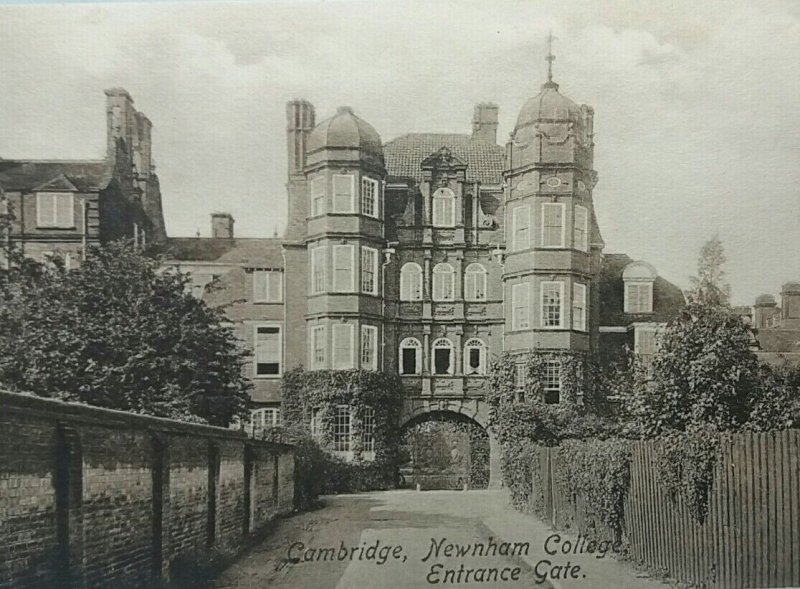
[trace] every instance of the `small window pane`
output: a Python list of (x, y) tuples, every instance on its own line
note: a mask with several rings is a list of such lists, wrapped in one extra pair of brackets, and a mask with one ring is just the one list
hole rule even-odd
[(401, 281), (401, 300), (406, 301), (417, 301), (422, 299), (422, 271), (418, 264), (412, 263), (406, 263), (401, 270), (400, 283)]
[(338, 213), (349, 213), (353, 212), (353, 180), (354, 176), (350, 175), (334, 175), (333, 178), (334, 189), (333, 210)]
[(363, 450), (366, 452), (375, 452), (375, 412), (373, 407), (365, 407), (363, 411), (362, 436), (362, 440)]
[(545, 403), (552, 404), (557, 404), (560, 402), (561, 382), (561, 365), (559, 361), (546, 361), (544, 368), (544, 373), (542, 385), (543, 389)]
[(545, 327), (562, 327), (562, 283), (558, 282), (544, 282), (541, 284), (542, 292), (542, 300), (541, 309), (542, 325)]
[(361, 251), (361, 290), (363, 293), (375, 295), (377, 294), (378, 251), (375, 248), (363, 247)]
[(339, 245), (333, 247), (333, 270), (334, 274), (333, 281), (334, 281), (333, 288), (335, 292), (353, 292), (353, 256), (354, 246), (350, 245)]
[(512, 330), (521, 330), (530, 328), (530, 308), (529, 283), (520, 283), (512, 286)]
[(542, 206), (542, 247), (563, 247), (563, 226), (564, 220), (563, 216), (564, 206), (558, 203), (544, 203)]
[(377, 204), (378, 184), (376, 181), (369, 178), (363, 178), (362, 181), (361, 204), (361, 210), (362, 214), (374, 217), (378, 217)]
[(350, 408), (347, 406), (337, 406), (334, 418), (333, 445), (335, 451), (345, 452), (350, 450), (351, 436), (351, 419)]
[(333, 369), (353, 369), (353, 352), (354, 344), (353, 340), (354, 332), (354, 327), (351, 325), (333, 325)]
[(281, 352), (281, 337), (280, 328), (276, 326), (260, 326), (256, 328), (256, 347), (255, 352), (256, 376), (275, 376), (280, 374)]

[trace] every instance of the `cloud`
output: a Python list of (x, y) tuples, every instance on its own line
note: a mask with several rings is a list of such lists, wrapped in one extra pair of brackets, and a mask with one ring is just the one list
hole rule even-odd
[(741, 0), (691, 0), (590, 3), (576, 0), (506, 1), (495, 2), (347, 2), (130, 4), (0, 7), (0, 130), (1, 157), (100, 157), (105, 147), (104, 87), (125, 86), (154, 123), (154, 152), (164, 193), (168, 230), (175, 235), (208, 234), (210, 210), (230, 210), (242, 235), (269, 235), (286, 223), (284, 102), (297, 96), (312, 100), (321, 121), (345, 103), (376, 127), (385, 140), (410, 131), (468, 132), (473, 104), (486, 99), (500, 103), (500, 141), (507, 136), (525, 99), (536, 93), (545, 76), (544, 38), (551, 29), (556, 37), (555, 76), (565, 94), (596, 109), (596, 167), (601, 175), (594, 199), (608, 251), (624, 251), (652, 262), (667, 277), (685, 286), (701, 243), (718, 231), (728, 251), (728, 269), (737, 302), (748, 302), (761, 291), (776, 291), (782, 282), (800, 279), (800, 201), (800, 133), (800, 79), (795, 72), (800, 52), (800, 14), (795, 3), (769, 0), (757, 4)]

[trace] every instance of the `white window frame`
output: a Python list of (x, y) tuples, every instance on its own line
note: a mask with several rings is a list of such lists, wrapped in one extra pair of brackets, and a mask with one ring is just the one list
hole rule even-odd
[(309, 189), (310, 193), (310, 217), (314, 217), (324, 215), (326, 212), (326, 179), (325, 175), (320, 175), (311, 180)]
[[(402, 340), (398, 349), (398, 373), (402, 376), (411, 376), (420, 375), (422, 372), (422, 344), (417, 338), (411, 337), (407, 337)], [(411, 373), (403, 372), (403, 349), (415, 349), (415, 372)]]
[[(452, 265), (446, 262), (440, 262), (434, 266), (432, 273), (432, 283), (433, 281), (432, 296), (433, 300), (439, 302), (450, 302), (455, 300), (455, 270)], [(444, 290), (446, 291), (444, 281), (445, 279), (450, 281), (449, 296), (445, 296), (447, 292), (441, 292)], [(442, 278), (437, 281), (437, 276)]]
[[(432, 223), (434, 227), (449, 228), (455, 227), (456, 221), (456, 196), (452, 189), (443, 187), (436, 190), (432, 197)], [(443, 215), (444, 211), (438, 214), (439, 210), (436, 202), (448, 200), (450, 204), (450, 217), (445, 219), (439, 218)]]
[[(435, 376), (452, 376), (455, 372), (455, 347), (453, 343), (449, 338), (443, 337), (435, 339), (431, 345), (431, 365), (431, 374)], [(448, 349), (450, 352), (448, 370), (446, 373), (440, 373), (436, 372), (435, 353), (437, 349)]]
[[(348, 405), (336, 405), (334, 409), (333, 430), (331, 433), (331, 442), (333, 451), (340, 454), (348, 455), (352, 450), (352, 439), (353, 435), (352, 420), (352, 408)], [(343, 410), (346, 410), (346, 418), (342, 420)], [(346, 436), (344, 433), (344, 426), (346, 423)], [(339, 426), (343, 427), (343, 431), (339, 431)]]
[(362, 429), (361, 434), (363, 453), (362, 458), (367, 461), (374, 461), (375, 457), (375, 433), (376, 427), (375, 410), (373, 407), (365, 406), (362, 411)]
[[(332, 324), (332, 350), (331, 367), (335, 370), (347, 370), (355, 368), (355, 325), (351, 323), (349, 324)], [(349, 341), (349, 359), (345, 360), (337, 357), (337, 353), (342, 347), (338, 345), (338, 334), (344, 333), (347, 332), (347, 338)]]
[[(255, 379), (272, 379), (281, 378), (283, 374), (284, 364), (284, 331), (282, 323), (270, 322), (260, 322), (253, 325), (253, 374)], [(258, 328), (278, 328), (278, 345), (279, 349), (278, 372), (275, 374), (258, 374)]]
[[(465, 300), (475, 302), (485, 302), (487, 299), (487, 269), (481, 264), (476, 262), (470, 264), (466, 267), (464, 275)], [(478, 296), (478, 291), (482, 292), (482, 296)]]
[[(573, 234), (574, 248), (584, 252), (588, 252), (588, 208), (581, 205), (575, 205), (574, 209), (573, 228)], [(578, 224), (580, 210), (583, 217), (583, 223)]]
[[(559, 401), (551, 404), (560, 404), (563, 390), (563, 368), (562, 363), (558, 360), (545, 360), (544, 373), (542, 376), (542, 400), (547, 403), (546, 398), (548, 392), (557, 392)], [(549, 370), (556, 366), (557, 374), (557, 384), (553, 385), (550, 379), (552, 375)]]
[[(378, 368), (378, 327), (370, 325), (361, 325), (361, 332), (360, 364), (362, 369), (376, 371)], [(372, 352), (368, 358), (367, 352)]]
[[(662, 323), (636, 323), (634, 326), (634, 352), (636, 355), (651, 356), (656, 353), (659, 347), (658, 338), (664, 326)], [(652, 334), (653, 340), (653, 348), (652, 352), (644, 354), (641, 350), (641, 336), (645, 333)]]
[(573, 285), (572, 312), (572, 326), (573, 330), (584, 332), (588, 331), (587, 303), (588, 289), (586, 284), (575, 282)]
[[(253, 280), (253, 303), (281, 303), (283, 299), (282, 290), (283, 292), (283, 273), (274, 270), (254, 269), (252, 274)], [(278, 280), (278, 285), (277, 289), (278, 294), (277, 298), (270, 298), (270, 287), (273, 280)], [(263, 297), (259, 291), (259, 277), (263, 277)]]
[(281, 427), (281, 415), (280, 408), (271, 407), (261, 408), (253, 409), (250, 412), (249, 428), (251, 435), (258, 431), (268, 427)]
[(526, 385), (527, 377), (527, 364), (523, 362), (516, 362), (514, 369), (514, 382), (516, 390), (524, 390)]
[[(362, 175), (361, 192), (361, 214), (374, 218), (380, 218), (379, 207), (380, 198), (379, 197), (380, 183), (373, 179)], [(366, 186), (372, 187), (372, 204), (373, 212), (371, 213), (366, 211), (365, 202), (366, 204), (365, 196), (369, 191)]]
[[(321, 325), (311, 325), (309, 328), (309, 365), (313, 371), (326, 368), (327, 364), (327, 332), (325, 324)], [(321, 355), (317, 354), (321, 351)]]
[[(550, 202), (541, 204), (541, 247), (549, 249), (563, 249), (565, 246), (566, 208), (565, 203), (555, 203)], [(548, 207), (557, 207), (560, 211), (560, 216), (561, 220), (560, 227), (560, 240), (558, 244), (548, 244), (546, 241), (548, 231), (548, 228), (545, 223), (547, 218), (547, 213), (545, 212)]]
[[(355, 246), (351, 244), (345, 244), (341, 245), (332, 245), (332, 279), (331, 292), (344, 293), (350, 293), (355, 292), (355, 280), (356, 276), (355, 257)], [(349, 270), (350, 276), (349, 285), (343, 289), (338, 288), (337, 282), (337, 273), (346, 271), (337, 267), (337, 252), (342, 252), (349, 251)]]
[[(36, 217), (37, 227), (42, 228), (75, 228), (75, 204), (74, 193), (68, 192), (36, 192)], [(43, 218), (43, 202), (45, 198), (50, 198), (52, 209), (52, 217), (48, 219)], [(60, 205), (65, 208), (64, 214), (68, 215), (68, 219), (60, 219), (58, 202), (63, 199), (67, 199), (68, 204)]]
[[(562, 281), (542, 281), (540, 284), (540, 302), (539, 306), (540, 316), (540, 325), (542, 329), (563, 329), (565, 324), (565, 304), (564, 289), (565, 283)], [(557, 284), (559, 295), (559, 323), (556, 325), (546, 325), (545, 302), (545, 295), (547, 288), (552, 286)]]
[[(327, 292), (327, 248), (324, 244), (311, 249), (311, 269), (310, 292), (313, 295)], [(321, 285), (317, 280), (319, 274)]]
[[(629, 281), (624, 281), (624, 312), (632, 314), (644, 314), (653, 312), (653, 281)], [(646, 303), (644, 310), (640, 309), (638, 303), (641, 297), (638, 290), (644, 287), (646, 291), (645, 299)], [(632, 287), (637, 289), (637, 296), (632, 298), (630, 291)], [(636, 301), (635, 307), (630, 303)]]
[[(531, 206), (526, 204), (517, 206), (513, 209), (512, 218), (513, 234), (512, 238), (513, 244), (513, 251), (521, 251), (530, 249), (532, 241), (531, 238)], [(523, 212), (525, 217), (524, 223), (525, 239), (521, 238), (520, 233), (521, 229), (520, 224)]]
[[(463, 366), (463, 374), (467, 376), (485, 376), (487, 372), (488, 348), (484, 341), (479, 338), (469, 338), (464, 345)], [(470, 351), (474, 349), (479, 349), (479, 364), (476, 372), (471, 372), (470, 359)]]
[[(370, 295), (377, 296), (378, 292), (378, 281), (379, 277), (378, 268), (379, 251), (375, 248), (366, 246), (362, 246), (361, 251), (361, 264), (360, 271), (361, 292)], [(370, 268), (372, 275), (372, 283), (371, 288), (367, 288), (368, 285), (365, 284), (365, 275), (369, 274), (364, 270), (368, 268), (368, 266), (372, 266)], [(372, 257), (372, 263), (369, 265), (369, 260), (365, 260), (365, 254)]]
[[(348, 214), (356, 213), (355, 192), (355, 174), (334, 174), (332, 178), (332, 207), (331, 209), (333, 213)], [(345, 210), (341, 210), (337, 208), (338, 201), (337, 200), (336, 186), (337, 178), (348, 178), (350, 183), (350, 204), (349, 208)]]
[[(423, 271), (420, 265), (414, 262), (407, 262), (401, 267), (400, 276), (400, 300), (408, 302), (421, 301), (423, 298)], [(412, 272), (415, 283), (413, 284), (409, 282)]]
[[(511, 289), (512, 325), (512, 331), (526, 330), (531, 329), (530, 282), (521, 282), (512, 285)], [(524, 315), (520, 316), (519, 311), (524, 311)], [(524, 305), (520, 304), (524, 299)]]

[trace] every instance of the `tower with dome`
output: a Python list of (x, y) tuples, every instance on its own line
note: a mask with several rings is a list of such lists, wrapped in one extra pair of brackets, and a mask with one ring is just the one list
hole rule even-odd
[[(567, 97), (552, 78), (553, 55), (548, 53), (549, 73), (539, 92), (524, 102), (506, 145), (497, 144), (498, 105), (484, 102), (475, 106), (470, 133), (409, 133), (385, 142), (374, 127), (347, 106), (318, 123), (314, 107), (307, 100), (290, 100), (286, 109), (288, 220), (285, 235), (268, 239), (234, 238), (232, 218), (217, 213), (214, 222), (223, 226), (211, 239), (172, 238), (175, 262), (204, 285), (213, 271), (221, 288), (197, 291), (208, 303), (223, 305), (243, 343), (253, 350), (252, 426), (280, 424), (281, 379), (286, 370), (367, 370), (398, 374), (403, 385), (403, 441), (414, 457), (413, 479), (428, 487), (485, 486), (499, 483), (499, 452), (487, 426), (489, 411), (485, 400), (491, 363), (502, 356), (513, 359), (520, 395), (539, 394), (545, 403), (560, 404), (585, 374), (585, 359), (596, 358), (607, 363), (627, 348), (644, 355), (654, 353), (657, 332), (684, 304), (681, 290), (659, 276), (651, 265), (622, 254), (605, 253), (594, 207), (594, 110)], [(346, 460), (370, 460), (370, 453), (351, 440), (375, 425), (362, 415), (357, 422), (345, 401), (334, 415), (334, 451)], [(456, 447), (467, 457), (456, 472), (424, 478)], [(530, 371), (531, 357), (539, 357), (537, 371)]]

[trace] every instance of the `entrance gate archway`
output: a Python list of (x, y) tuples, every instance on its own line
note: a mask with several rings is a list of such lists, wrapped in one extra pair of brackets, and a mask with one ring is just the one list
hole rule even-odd
[(461, 489), (465, 486), (470, 489), (482, 489), (488, 487), (490, 475), (490, 440), (487, 430), (475, 420), (461, 413), (446, 410), (421, 413), (409, 419), (404, 425), (401, 451), (404, 458), (400, 471), (402, 486), (414, 488), (417, 484), (422, 489)]

